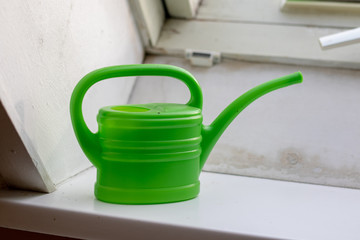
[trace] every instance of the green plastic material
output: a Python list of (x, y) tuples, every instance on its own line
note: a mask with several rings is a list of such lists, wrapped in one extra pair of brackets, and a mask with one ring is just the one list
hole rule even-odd
[[(70, 108), (72, 124), (78, 141), (85, 154), (97, 169), (97, 180), (95, 186), (95, 195), (97, 199), (106, 202), (128, 204), (146, 204), (175, 202), (195, 198), (200, 190), (199, 175), (211, 150), (223, 132), (236, 116), (253, 101), (271, 91), (297, 83), (302, 82), (302, 74), (298, 72), (264, 83), (250, 90), (238, 98), (232, 103), (208, 126), (202, 125), (202, 91), (196, 79), (186, 70), (174, 66), (157, 64), (140, 64), (136, 65), (111, 66), (96, 70), (86, 75), (77, 85), (72, 94)], [(100, 109), (97, 119), (99, 128), (97, 133), (92, 133), (85, 124), (82, 112), (82, 103), (86, 92), (94, 84), (102, 80), (117, 77), (125, 77), (127, 76), (166, 76), (178, 79), (185, 83), (190, 91), (191, 96), (188, 104), (162, 103), (157, 103), (115, 106), (104, 107)]]

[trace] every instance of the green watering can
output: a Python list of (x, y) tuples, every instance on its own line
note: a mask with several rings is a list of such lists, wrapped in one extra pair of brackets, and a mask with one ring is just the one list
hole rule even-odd
[[(87, 74), (77, 85), (72, 94), (70, 108), (72, 124), (78, 141), (85, 154), (97, 169), (97, 180), (95, 186), (95, 195), (97, 199), (106, 202), (128, 204), (147, 204), (176, 202), (194, 198), (199, 194), (200, 188), (199, 175), (213, 147), (226, 128), (239, 113), (252, 102), (263, 95), (274, 90), (294, 84), (302, 82), (302, 74), (298, 72), (264, 83), (248, 91), (233, 102), (208, 126), (202, 125), (202, 91), (196, 79), (188, 72), (181, 68), (169, 65), (155, 64), (138, 64), (134, 65), (111, 66), (99, 69)], [(104, 107), (100, 109), (97, 117), (98, 127), (98, 133), (92, 133), (85, 124), (82, 112), (82, 104), (85, 93), (94, 84), (104, 79), (129, 76), (166, 76), (178, 79), (185, 83), (190, 90), (191, 96), (187, 104), (163, 103), (136, 104)]]

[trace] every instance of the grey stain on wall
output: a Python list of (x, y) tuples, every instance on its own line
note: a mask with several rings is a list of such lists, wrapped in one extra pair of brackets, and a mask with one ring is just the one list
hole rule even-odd
[(324, 164), (324, 159), (320, 159), (320, 155), (310, 155), (299, 148), (291, 147), (282, 149), (277, 152), (269, 153), (269, 156), (260, 155), (252, 152), (245, 149), (219, 143), (210, 156), (204, 167), (204, 171), (213, 171), (253, 177), (263, 177), (272, 179), (283, 180), (298, 182), (309, 182), (310, 178), (312, 183), (349, 187), (347, 182), (352, 182), (354, 186), (360, 181), (360, 177), (357, 171), (351, 166), (333, 166)]

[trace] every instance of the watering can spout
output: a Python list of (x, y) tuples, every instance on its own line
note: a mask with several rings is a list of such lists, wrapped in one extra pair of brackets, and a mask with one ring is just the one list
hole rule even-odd
[(299, 72), (297, 72), (292, 74), (279, 78), (266, 82), (248, 91), (239, 97), (223, 110), (220, 114), (211, 124), (206, 126), (204, 124), (202, 127), (202, 135), (203, 139), (201, 145), (202, 149), (202, 153), (200, 157), (200, 169), (202, 169), (211, 151), (218, 140), (224, 131), (243, 109), (244, 109), (251, 103), (260, 97), (268, 93), (277, 89), (302, 82), (302, 74)]

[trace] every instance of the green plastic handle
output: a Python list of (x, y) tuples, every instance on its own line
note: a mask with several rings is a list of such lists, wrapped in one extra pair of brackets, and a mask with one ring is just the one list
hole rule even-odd
[(82, 110), (82, 104), (85, 94), (91, 86), (100, 81), (106, 79), (118, 77), (141, 76), (166, 76), (175, 78), (180, 80), (186, 84), (190, 91), (191, 97), (187, 104), (190, 106), (202, 109), (203, 98), (201, 89), (195, 78), (187, 71), (181, 68), (169, 65), (161, 64), (135, 64), (131, 65), (112, 66), (99, 69), (91, 72), (81, 79), (74, 89), (71, 97), (70, 108), (71, 119), (75, 134), (79, 143), (85, 154), (95, 166), (100, 166), (100, 160), (101, 149), (98, 140), (98, 133), (92, 133), (87, 126), (84, 120)]

